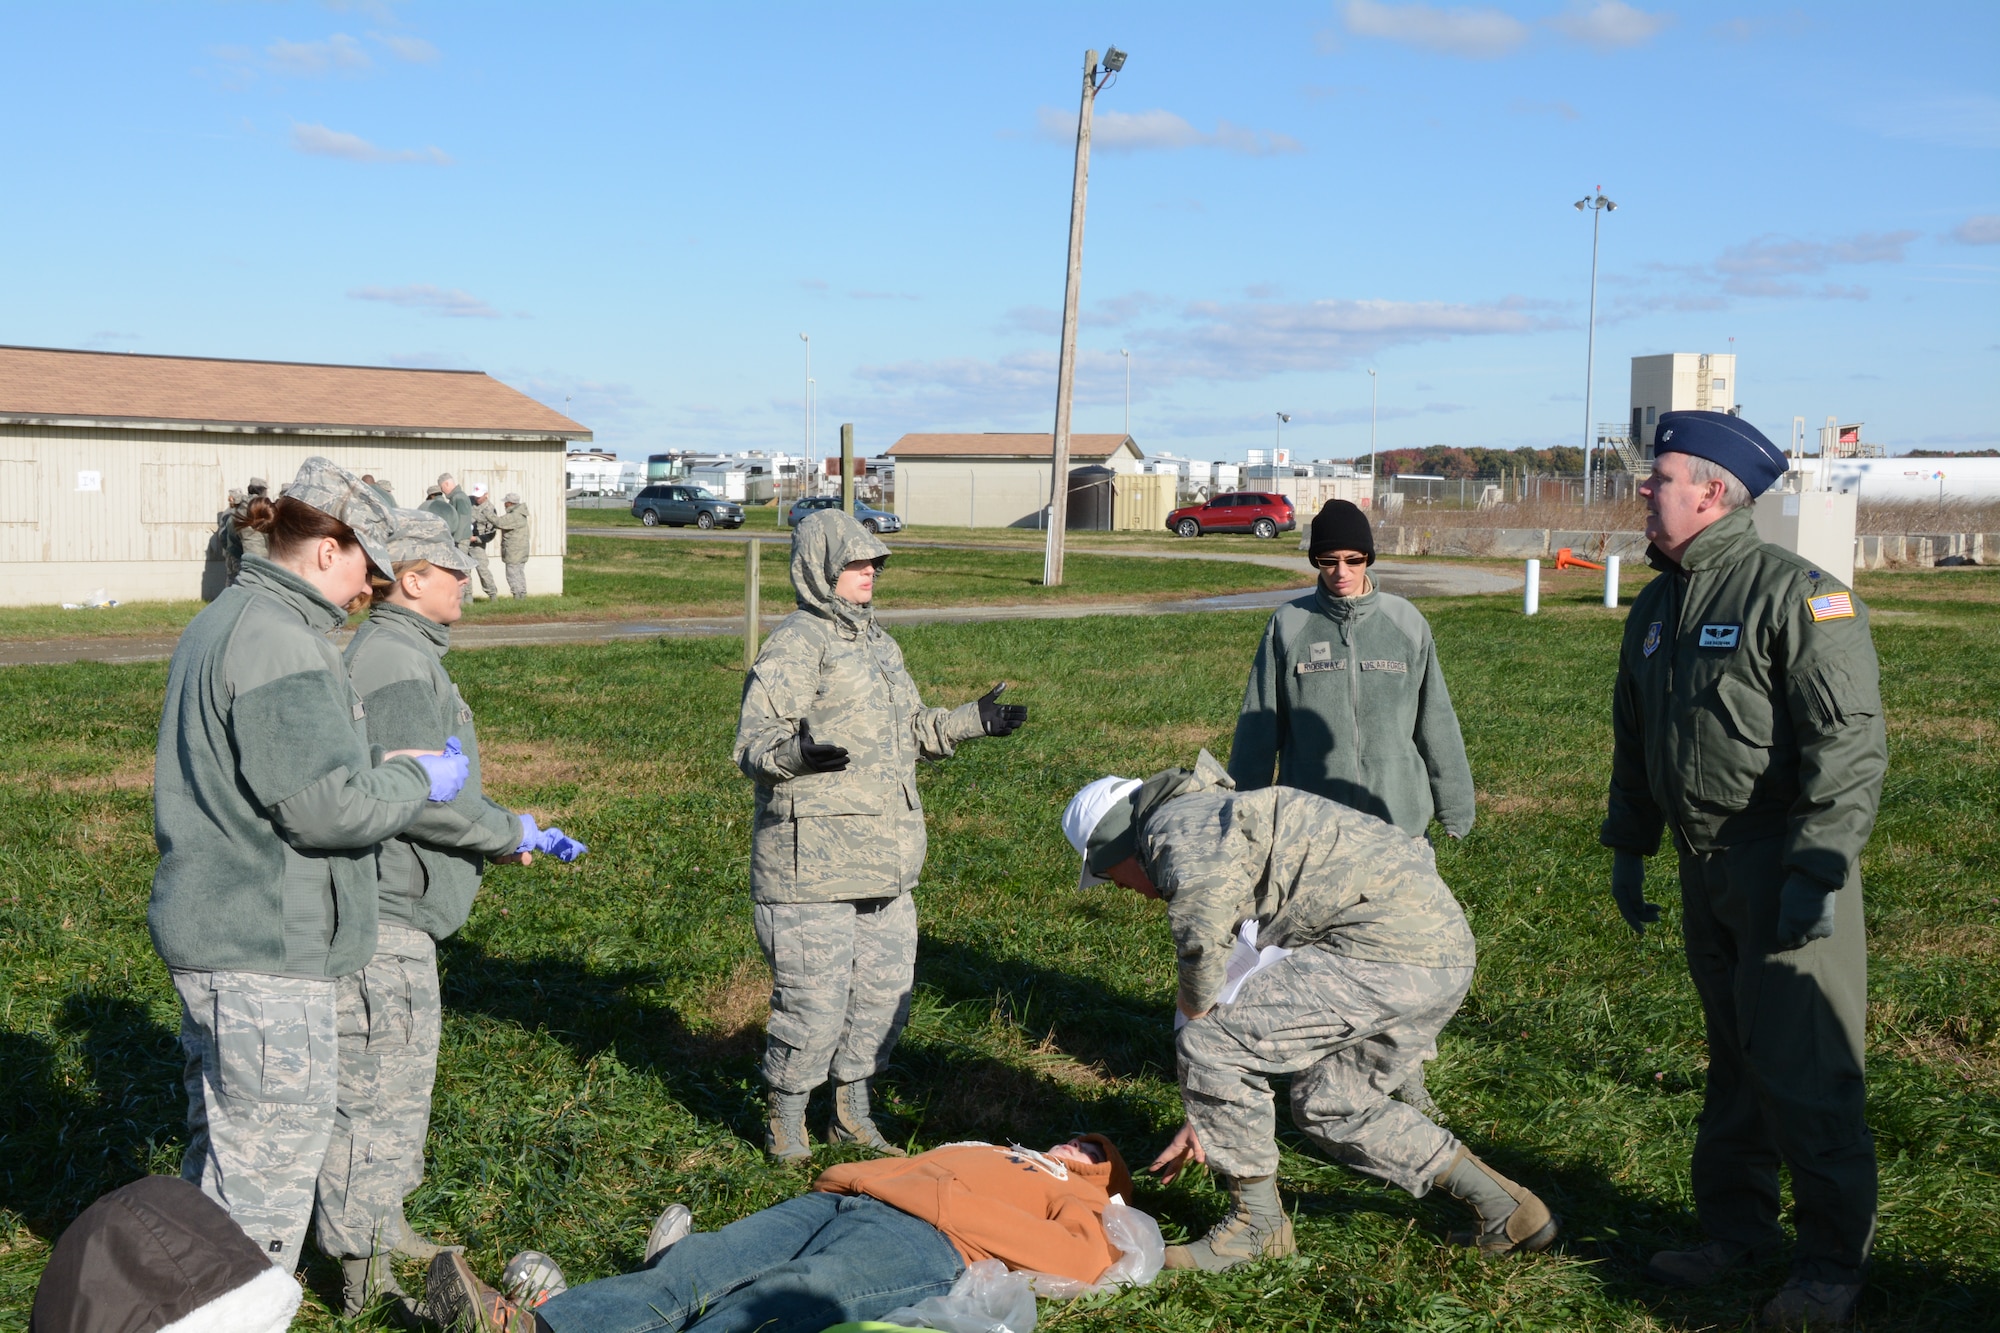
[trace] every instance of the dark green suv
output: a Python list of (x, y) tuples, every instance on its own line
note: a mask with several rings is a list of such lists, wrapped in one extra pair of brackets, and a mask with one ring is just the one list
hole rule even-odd
[(631, 512), (645, 526), (683, 527), (691, 524), (705, 530), (718, 527), (735, 528), (743, 526), (744, 514), (741, 505), (716, 496), (704, 487), (687, 483), (649, 484), (635, 498)]

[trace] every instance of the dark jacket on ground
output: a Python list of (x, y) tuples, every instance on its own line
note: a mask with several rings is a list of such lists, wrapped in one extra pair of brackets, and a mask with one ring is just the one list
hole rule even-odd
[(391, 603), (376, 605), (345, 651), (345, 662), (366, 710), (369, 741), (381, 750), (439, 749), (456, 736), (469, 763), (469, 776), (459, 795), (449, 803), (429, 803), (401, 835), (384, 843), (381, 855), (381, 916), (442, 939), (458, 930), (469, 914), (488, 857), (512, 853), (521, 841), (519, 817), (482, 794), (478, 741), (472, 713), (440, 663), (449, 646), (449, 628)]
[(1676, 826), (1692, 848), (1703, 853), (1782, 833), (1784, 868), (1834, 890), (1845, 883), (1872, 831), (1888, 757), (1878, 669), (1865, 606), (1843, 585), (1799, 556), (1758, 540), (1749, 510), (1723, 517), (1695, 538), (1678, 566), (1653, 553), (1660, 574), (1636, 599), (1626, 625), (1613, 700), (1614, 753), (1608, 807), (1600, 838), (1607, 847), (1652, 854), (1665, 827)]
[(1424, 835), (1434, 814), (1451, 836), (1464, 836), (1474, 823), (1474, 785), (1461, 735), (1427, 621), (1406, 599), (1373, 589), (1353, 598), (1334, 597), (1323, 584), (1272, 614), (1250, 671), (1230, 756), (1229, 771), (1239, 790), (1252, 791), (1274, 784), (1292, 786), (1383, 818), (1414, 838)]
[(363, 967), (377, 947), (377, 848), (423, 812), (430, 780), (413, 757), (372, 765), (364, 709), (329, 635), (346, 616), (303, 580), (272, 562), (246, 555), (239, 580), (199, 614), (182, 634), (170, 666), (157, 744), (154, 792), (156, 840), (160, 854), (147, 917), (155, 948), (171, 968), (250, 971), (315, 978), (345, 975)]

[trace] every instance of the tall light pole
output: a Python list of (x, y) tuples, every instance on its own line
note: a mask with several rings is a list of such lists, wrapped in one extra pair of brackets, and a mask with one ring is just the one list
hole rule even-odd
[(1092, 113), (1097, 92), (1121, 70), (1127, 54), (1109, 46), (1100, 67), (1096, 50), (1086, 51), (1076, 145), (1064, 307), (1059, 360), (1057, 405), (1053, 439), (1050, 517), (1045, 553), (1044, 586), (1059, 586), (1063, 582), (1070, 424)]
[(1583, 503), (1585, 508), (1589, 507), (1592, 494), (1592, 448), (1594, 437), (1593, 411), (1595, 286), (1597, 277), (1599, 227), (1604, 213), (1616, 210), (1617, 205), (1602, 194), (1600, 185), (1597, 194), (1575, 202), (1575, 209), (1591, 211), (1593, 221), (1593, 238), (1589, 311), (1587, 330), (1586, 407), (1585, 414)]
[(1282, 450), (1282, 425), (1290, 420), (1290, 414), (1282, 412), (1276, 412), (1274, 448), (1272, 462), (1274, 466), (1279, 462), (1278, 455)]
[(1129, 350), (1120, 348), (1120, 354), (1124, 361), (1125, 377), (1125, 419), (1124, 432), (1126, 436), (1130, 436), (1131, 367)]
[(1376, 441), (1377, 396), (1379, 382), (1376, 369), (1371, 367), (1367, 371), (1371, 379), (1370, 452), (1371, 456), (1370, 475), (1370, 507), (1371, 515), (1377, 506), (1378, 491)]
[(810, 366), (810, 335), (802, 331), (798, 336), (805, 345), (805, 393), (804, 451), (808, 460), (814, 461), (813, 417), (812, 409), (813, 381)]

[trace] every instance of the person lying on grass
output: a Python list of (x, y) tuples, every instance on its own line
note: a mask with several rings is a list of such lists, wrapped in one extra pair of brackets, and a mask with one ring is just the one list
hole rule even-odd
[[(1467, 995), (1476, 947), (1458, 903), (1436, 872), (1430, 848), (1387, 822), (1322, 797), (1282, 785), (1240, 794), (1226, 771), (1204, 750), (1193, 769), (1167, 769), (1144, 781), (1106, 777), (1079, 790), (1063, 816), (1064, 833), (1084, 859), (1079, 888), (1109, 880), (1167, 904), (1179, 972), (1178, 1073), (1188, 1122), (1153, 1166), (1168, 1182), (1189, 1161), (1206, 1162), (1233, 1201), (1229, 1213), (1201, 1240), (1167, 1249), (1166, 1267), (1218, 1271), (1297, 1249), (1275, 1182), (1278, 1159), (1271, 1075), (1290, 1075), (1294, 1122), (1334, 1157), (1421, 1197), (1435, 1186), (1473, 1208), (1479, 1227), (1455, 1239), (1493, 1255), (1546, 1249), (1558, 1225), (1539, 1197), (1500, 1175), (1417, 1109), (1390, 1098)], [(1260, 960), (1254, 970), (1230, 965), (1238, 951)]]
[(692, 1234), (688, 1208), (671, 1204), (653, 1225), (641, 1270), (568, 1289), (556, 1263), (535, 1250), (514, 1256), (497, 1290), (478, 1279), (461, 1251), (441, 1253), (429, 1269), (428, 1298), (433, 1315), (448, 1328), (513, 1333), (813, 1333), (844, 1322), (870, 1319), (950, 1290), (969, 1263), (996, 1258), (1011, 1268), (1095, 1283), (1120, 1257), (1102, 1221), (1111, 1198), (1131, 1199), (1132, 1177), (1114, 1144), (1102, 1135), (1088, 1133), (1040, 1152), (1015, 1146), (961, 1142), (907, 1158), (840, 1164), (821, 1174), (810, 1192), (738, 1220), (713, 1233)]

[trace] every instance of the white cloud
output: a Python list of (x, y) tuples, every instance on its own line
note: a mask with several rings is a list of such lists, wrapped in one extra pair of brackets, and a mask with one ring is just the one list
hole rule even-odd
[(1596, 4), (1574, 6), (1567, 12), (1547, 20), (1550, 27), (1567, 37), (1601, 51), (1636, 47), (1648, 42), (1672, 22), (1672, 15), (1643, 12), (1619, 0), (1599, 0)]
[[(1111, 152), (1123, 152), (1208, 147), (1249, 156), (1263, 156), (1304, 151), (1300, 141), (1278, 132), (1254, 130), (1219, 119), (1214, 131), (1203, 132), (1179, 115), (1162, 109), (1139, 112), (1097, 111), (1092, 118), (1092, 147)], [(1037, 113), (1037, 136), (1054, 142), (1074, 143), (1077, 125), (1075, 114), (1044, 106)]]
[(388, 49), (399, 59), (413, 63), (436, 63), (440, 57), (440, 52), (430, 41), (414, 36), (390, 33), (370, 32), (368, 36)]
[(1969, 217), (1951, 232), (1953, 238), (1963, 243), (1983, 245), (2000, 244), (2000, 214), (1987, 214)]
[(445, 317), (468, 318), (500, 318), (501, 314), (484, 300), (459, 289), (443, 289), (430, 284), (414, 284), (394, 287), (367, 286), (351, 289), (347, 294), (350, 299), (381, 302)]
[(293, 123), (290, 143), (294, 151), (309, 155), (324, 156), (365, 163), (420, 163), (443, 166), (452, 164), (452, 158), (435, 146), (418, 149), (384, 149), (352, 133), (333, 130), (323, 125)]
[(2000, 148), (2000, 98), (1989, 94), (1954, 94), (1919, 98), (1897, 104), (1880, 104), (1860, 110), (1860, 119), (1865, 126), (1888, 138), (1929, 142), (1955, 147)]
[(280, 39), (267, 47), (265, 53), (271, 67), (279, 73), (315, 76), (335, 71), (355, 73), (371, 68), (372, 60), (357, 39), (342, 33), (337, 33), (321, 41), (295, 42)]
[(1712, 267), (1734, 283), (1795, 275), (1819, 273), (1836, 264), (1894, 263), (1903, 261), (1907, 245), (1919, 235), (1916, 231), (1904, 230), (1887, 233), (1859, 233), (1851, 237), (1827, 242), (1805, 241), (1766, 235), (1725, 249)]
[[(1709, 311), (1727, 309), (1733, 298), (1867, 300), (1870, 294), (1866, 287), (1827, 280), (1812, 285), (1798, 281), (1842, 266), (1903, 263), (1908, 245), (1920, 235), (1911, 229), (1880, 233), (1861, 233), (1829, 240), (1804, 240), (1767, 234), (1724, 249), (1714, 261), (1698, 264), (1642, 264), (1640, 273), (1675, 279), (1677, 285), (1666, 291), (1639, 290), (1615, 300), (1603, 320), (1612, 324), (1652, 311)], [(1614, 289), (1642, 279), (1614, 273), (1604, 280)]]
[(1357, 36), (1380, 38), (1457, 56), (1484, 59), (1506, 55), (1524, 43), (1530, 32), (1525, 24), (1499, 9), (1462, 7), (1446, 10), (1419, 3), (1393, 5), (1371, 0), (1349, 0), (1341, 12), (1347, 32)]
[(1306, 302), (1195, 302), (1186, 307), (1180, 326), (1137, 332), (1133, 338), (1173, 363), (1173, 374), (1200, 379), (1243, 380), (1292, 371), (1339, 368), (1388, 346), (1445, 340), (1456, 337), (1531, 333), (1562, 325), (1546, 305), (1511, 296), (1499, 302), (1473, 303), (1330, 299)]

